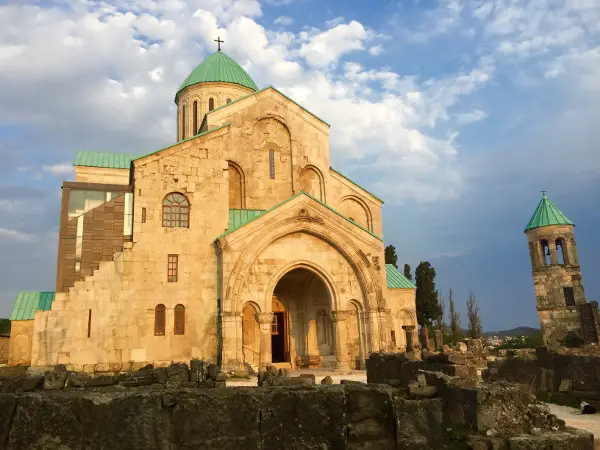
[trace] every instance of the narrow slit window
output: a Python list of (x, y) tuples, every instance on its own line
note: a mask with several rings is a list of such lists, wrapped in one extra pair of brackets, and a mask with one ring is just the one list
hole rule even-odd
[(186, 105), (183, 105), (182, 108), (182, 139), (186, 139)]
[(275, 179), (275, 157), (274, 150), (269, 150), (269, 171), (270, 179)]
[(179, 303), (175, 308), (174, 313), (174, 335), (184, 335), (185, 331), (185, 307)]
[(197, 101), (194, 101), (193, 104), (193, 126), (192, 135), (196, 135), (198, 131), (198, 118), (197, 105)]
[(142, 223), (146, 223), (146, 209), (144, 206), (142, 209), (142, 215), (141, 219)]
[(168, 282), (177, 282), (178, 280), (178, 255), (173, 254), (169, 254), (171, 255), (168, 255)]
[(215, 99), (211, 98), (209, 100), (209, 111), (215, 110), (214, 109), (214, 100)]
[(91, 334), (91, 327), (92, 311), (93, 310), (89, 309), (88, 314), (88, 322), (87, 333), (87, 337), (90, 338)]
[(155, 336), (165, 336), (165, 309), (166, 309), (164, 304), (160, 304), (155, 307), (155, 323), (154, 332)]

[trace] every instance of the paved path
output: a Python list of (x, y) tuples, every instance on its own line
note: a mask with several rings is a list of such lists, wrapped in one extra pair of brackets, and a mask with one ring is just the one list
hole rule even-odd
[(595, 440), (595, 449), (600, 449), (600, 413), (592, 415), (582, 415), (579, 410), (569, 407), (552, 404), (548, 404), (552, 413), (566, 422), (566, 425), (588, 431), (594, 434)]

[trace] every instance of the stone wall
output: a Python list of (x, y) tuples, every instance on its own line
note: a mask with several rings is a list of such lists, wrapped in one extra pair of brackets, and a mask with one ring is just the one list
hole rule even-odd
[(9, 349), (8, 364), (12, 366), (23, 365), (29, 365), (31, 362), (31, 349), (33, 334), (33, 321), (29, 320), (21, 320), (19, 321), (11, 321), (11, 329)]
[(593, 450), (593, 437), (590, 433), (565, 427), (564, 423), (516, 389), (495, 386), (483, 391), (464, 389), (452, 385), (451, 381), (440, 379), (444, 386), (442, 398), (415, 400), (399, 397), (392, 387), (349, 382), (341, 385), (245, 388), (218, 388), (212, 389), (143, 387), (128, 389), (103, 388), (73, 389), (50, 392), (24, 392), (16, 394), (0, 394), (0, 447), (8, 450), (53, 448), (84, 449), (216, 449), (387, 449), (462, 448), (467, 449), (508, 448), (515, 449), (550, 448)]
[(582, 400), (600, 406), (600, 355), (561, 354), (542, 347), (536, 350), (536, 358), (517, 357), (499, 358), (495, 361), (488, 364), (488, 369), (483, 372), (484, 379), (491, 381), (503, 380), (525, 384), (535, 393), (539, 395), (548, 395), (562, 397), (564, 401), (575, 404)]
[(10, 336), (8, 335), (0, 335), (0, 364), (5, 363), (8, 361), (9, 355), (9, 346)]

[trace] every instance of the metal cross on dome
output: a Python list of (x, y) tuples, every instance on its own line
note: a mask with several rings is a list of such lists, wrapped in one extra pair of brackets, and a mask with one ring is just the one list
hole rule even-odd
[(543, 190), (541, 191), (539, 192), (541, 192), (543, 196), (545, 196), (547, 191)]
[(219, 36), (214, 42), (217, 42), (218, 46), (218, 51), (221, 51), (221, 43), (225, 43), (224, 42), (222, 39), (221, 41)]

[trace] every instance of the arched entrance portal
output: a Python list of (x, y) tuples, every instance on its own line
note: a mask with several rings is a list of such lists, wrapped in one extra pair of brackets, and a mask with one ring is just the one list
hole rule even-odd
[(296, 268), (285, 274), (277, 283), (274, 290), (272, 300), (273, 321), (271, 328), (271, 340), (272, 362), (290, 364), (295, 367), (334, 367), (336, 363), (334, 330), (332, 318), (331, 303), (331, 296), (329, 290), (319, 275), (305, 268)]

